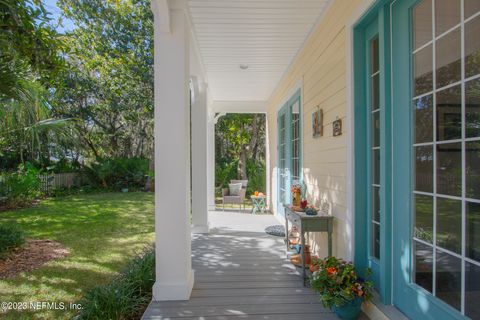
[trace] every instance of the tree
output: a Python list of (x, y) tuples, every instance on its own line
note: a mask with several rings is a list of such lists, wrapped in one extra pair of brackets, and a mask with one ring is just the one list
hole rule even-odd
[[(0, 45), (2, 49), (0, 53), (0, 117), (3, 121), (0, 131), (0, 155), (13, 160), (14, 168), (18, 162), (17, 156), (21, 162), (33, 159), (39, 161), (43, 158), (49, 159), (49, 142), (57, 143), (67, 136), (57, 129), (65, 125), (65, 119), (58, 119), (52, 118), (52, 107), (49, 100), (54, 80), (58, 72), (63, 68), (62, 51), (63, 43), (49, 23), (50, 19), (41, 2), (25, 0), (2, 0), (0, 4)], [(9, 166), (4, 160), (3, 166)]]
[(218, 184), (223, 185), (233, 178), (242, 179), (249, 179), (249, 185), (262, 190), (265, 182), (264, 172), (265, 160), (265, 116), (256, 114), (229, 114), (220, 118), (216, 127), (216, 163), (217, 171), (216, 175)]
[(67, 17), (75, 22), (76, 28), (69, 34), (68, 45), (71, 49), (66, 58), (70, 67), (61, 77), (62, 86), (56, 94), (59, 103), (62, 107), (58, 112), (64, 116), (79, 118), (84, 121), (76, 127), (81, 133), (82, 144), (95, 157), (150, 157), (153, 146), (153, 18), (148, 0), (116, 1), (82, 0), (60, 0), (59, 4)]

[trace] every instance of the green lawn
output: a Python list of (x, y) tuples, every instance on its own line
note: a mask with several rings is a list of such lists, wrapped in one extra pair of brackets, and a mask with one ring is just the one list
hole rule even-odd
[[(0, 223), (17, 223), (25, 232), (28, 238), (54, 240), (60, 242), (70, 250), (70, 255), (64, 259), (52, 261), (35, 271), (21, 274), (14, 279), (0, 280), (0, 302), (5, 301), (17, 302), (21, 301), (30, 302), (44, 301), (51, 302), (75, 302), (91, 287), (109, 282), (127, 263), (132, 256), (154, 240), (154, 198), (152, 193), (106, 193), (100, 194), (78, 195), (42, 201), (38, 207), (0, 213)], [(10, 312), (6, 315), (6, 319), (70, 319), (75, 311), (55, 311), (43, 310), (41, 311), (16, 313)], [(4, 316), (0, 309), (0, 319)]]

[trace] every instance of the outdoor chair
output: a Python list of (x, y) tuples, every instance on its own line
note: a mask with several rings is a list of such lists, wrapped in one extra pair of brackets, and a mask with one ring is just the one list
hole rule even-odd
[[(248, 182), (248, 180), (231, 180), (229, 186), (229, 188), (223, 188), (222, 191), (222, 197), (223, 211), (225, 211), (225, 204), (239, 204), (241, 210), (243, 203), (243, 207), (245, 211), (245, 204), (246, 190)], [(235, 184), (240, 185), (241, 183), (241, 189), (240, 187), (237, 194), (231, 194), (230, 189), (237, 187), (231, 185), (237, 185)]]

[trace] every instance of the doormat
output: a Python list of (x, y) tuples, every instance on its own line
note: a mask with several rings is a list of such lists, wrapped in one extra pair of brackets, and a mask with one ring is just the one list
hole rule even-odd
[(266, 233), (271, 235), (281, 237), (285, 237), (285, 230), (283, 225), (271, 225), (273, 226), (268, 226), (265, 230)]

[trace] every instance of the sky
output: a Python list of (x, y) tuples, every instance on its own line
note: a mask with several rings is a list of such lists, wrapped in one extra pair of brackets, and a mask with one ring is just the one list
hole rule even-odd
[[(56, 0), (42, 0), (43, 3), (47, 11), (50, 13), (53, 20), (52, 23), (57, 26), (58, 19), (62, 16), (62, 11), (58, 8)], [(73, 30), (75, 26), (74, 25), (73, 21), (64, 17), (63, 16), (62, 25), (58, 25), (58, 27), (56, 28), (59, 33), (62, 33), (67, 32)]]

